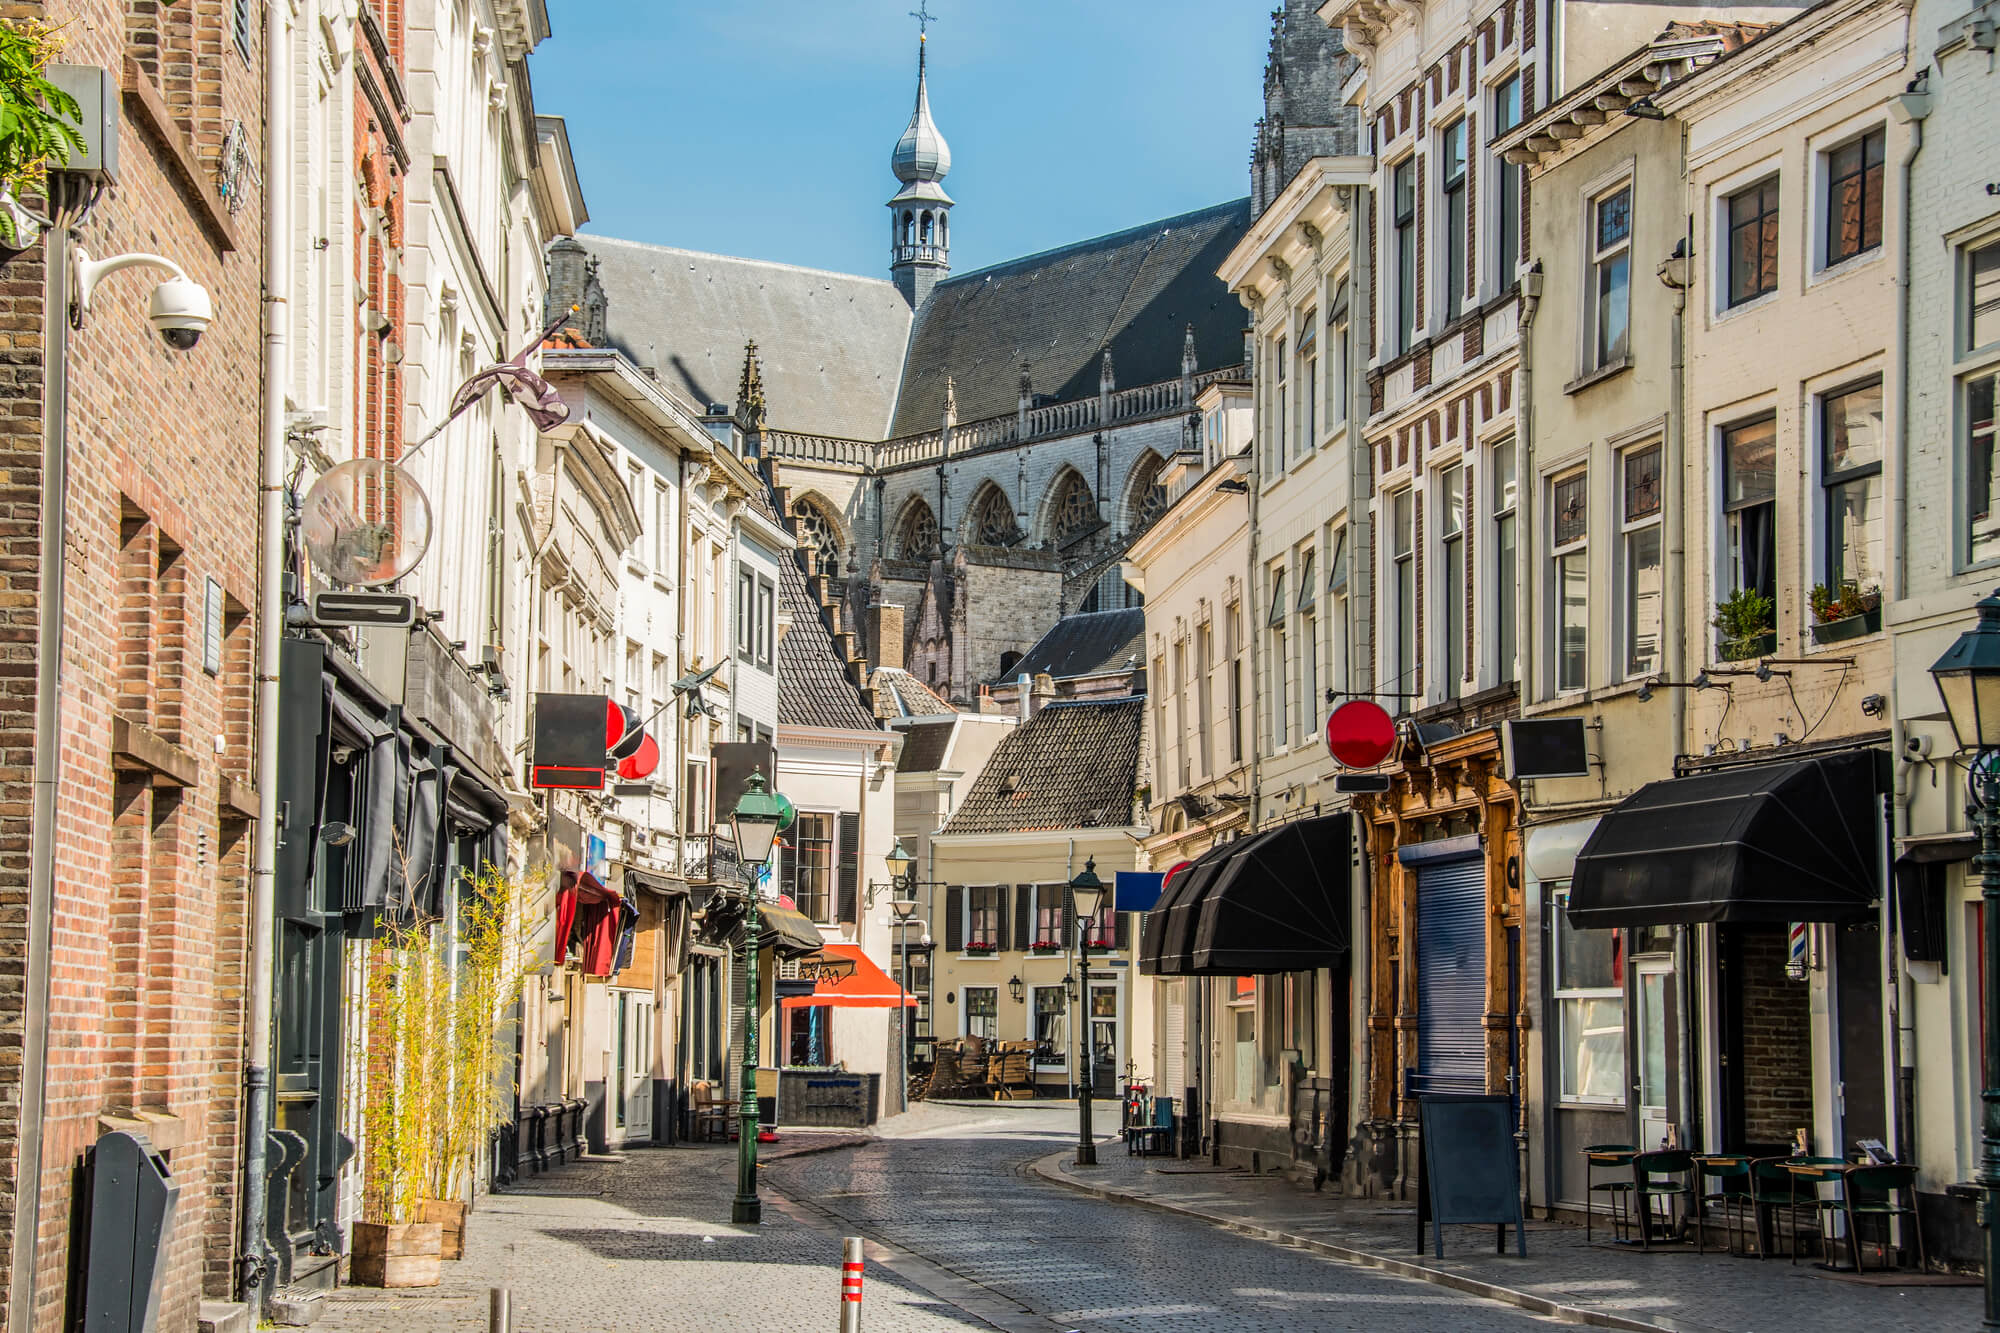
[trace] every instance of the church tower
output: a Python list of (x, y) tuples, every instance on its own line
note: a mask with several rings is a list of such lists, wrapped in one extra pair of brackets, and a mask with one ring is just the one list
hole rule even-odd
[(933, 121), (928, 100), (925, 60), (926, 35), (920, 35), (920, 55), (915, 107), (909, 124), (893, 150), (891, 166), (902, 187), (888, 203), (892, 221), (892, 280), (913, 308), (920, 308), (935, 285), (949, 273), (949, 212), (954, 203), (941, 185), (951, 166), (949, 147)]

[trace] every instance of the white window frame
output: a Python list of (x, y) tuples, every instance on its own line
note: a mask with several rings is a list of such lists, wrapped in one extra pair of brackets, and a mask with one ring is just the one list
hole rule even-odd
[[(1481, 232), (1482, 249), (1490, 256), (1491, 264), (1482, 266), (1492, 285), (1486, 290), (1489, 299), (1510, 287), (1516, 281), (1522, 232), (1518, 207), (1526, 190), (1525, 167), (1507, 163), (1501, 155), (1491, 150), (1492, 142), (1523, 122), (1526, 90), (1530, 87), (1530, 76), (1517, 66), (1498, 72), (1485, 85), (1483, 99), (1486, 115), (1489, 172), (1481, 179), (1482, 192), (1491, 198), (1482, 211), (1493, 225)], [(1516, 182), (1513, 253), (1504, 253), (1499, 241), (1507, 228), (1502, 216), (1506, 193), (1502, 174), (1511, 171)], [(1501, 88), (1511, 81), (1517, 81), (1513, 124), (1503, 126), (1499, 112)]]
[[(1388, 675), (1389, 695), (1414, 694), (1417, 661), (1422, 651), (1422, 631), (1418, 623), (1416, 551), (1415, 487), (1407, 485), (1384, 496), (1384, 533), (1389, 558), (1383, 562), (1385, 583), (1386, 641), (1394, 650), (1393, 672)], [(1398, 506), (1409, 504), (1409, 547), (1400, 549), (1397, 544), (1404, 536), (1399, 530)], [(1412, 711), (1409, 699), (1396, 699), (1399, 712)], [(1408, 605), (1404, 604), (1405, 577), (1409, 588)]]
[(1289, 592), (1285, 565), (1280, 563), (1267, 570), (1267, 586), (1271, 609), (1267, 617), (1271, 679), (1270, 697), (1272, 702), (1270, 741), (1273, 753), (1284, 753), (1290, 746), (1289, 671), (1289, 609), (1284, 603)]
[(1318, 448), (1320, 421), (1318, 408), (1321, 389), (1319, 379), (1320, 357), (1319, 311), (1312, 308), (1300, 317), (1293, 356), (1299, 363), (1298, 385), (1299, 405), (1296, 424), (1299, 447), (1291, 462), (1295, 463), (1308, 457)]
[[(1710, 599), (1711, 603), (1719, 603), (1744, 585), (1736, 578), (1737, 562), (1732, 541), (1732, 524), (1735, 512), (1731, 510), (1728, 492), (1729, 471), (1727, 455), (1730, 432), (1770, 419), (1776, 435), (1783, 425), (1775, 400), (1768, 400), (1747, 405), (1727, 419), (1714, 421), (1711, 426), (1709, 456), (1715, 464), (1713, 584)], [(1778, 528), (1777, 489), (1775, 485), (1772, 498), (1774, 535)], [(1778, 443), (1782, 445), (1782, 435), (1778, 433)]]
[[(1549, 679), (1553, 695), (1576, 693), (1588, 689), (1590, 676), (1588, 645), (1590, 641), (1589, 468), (1579, 465), (1551, 473), (1546, 480), (1548, 525), (1547, 534), (1550, 625)], [(1571, 681), (1564, 677), (1563, 649), (1568, 607), (1563, 598), (1566, 567), (1571, 560), (1581, 561), (1584, 594), (1582, 603), (1583, 619), (1581, 629), (1585, 649), (1582, 659), (1582, 679)], [(1554, 500), (1559, 488), (1579, 477), (1583, 478), (1584, 514), (1581, 537), (1559, 544), (1556, 536), (1558, 517)]]
[[(1434, 137), (1434, 193), (1436, 216), (1434, 246), (1436, 276), (1434, 304), (1440, 312), (1438, 328), (1449, 327), (1457, 318), (1466, 300), (1474, 294), (1474, 285), (1468, 281), (1464, 266), (1471, 241), (1472, 220), (1471, 195), (1473, 188), (1474, 150), (1468, 117), (1462, 113), (1438, 130)], [(1449, 182), (1445, 174), (1449, 165), (1448, 136), (1457, 131), (1461, 139), (1459, 192), (1466, 211), (1458, 232), (1457, 275), (1458, 301), (1451, 300), (1454, 262)]]
[(1317, 733), (1321, 713), (1319, 697), (1318, 589), (1319, 565), (1314, 546), (1308, 542), (1294, 553), (1299, 585), (1295, 605), (1299, 620), (1295, 649), (1298, 659), (1299, 702), (1300, 744), (1309, 744)]
[[(1484, 536), (1482, 561), (1488, 573), (1494, 596), (1478, 599), (1478, 604), (1491, 619), (1481, 636), (1482, 654), (1493, 682), (1515, 680), (1519, 646), (1519, 617), (1523, 591), (1517, 571), (1521, 552), (1519, 451), (1515, 436), (1510, 429), (1494, 437), (1482, 451), (1481, 485), (1487, 501), (1482, 526)], [(1512, 522), (1515, 568), (1502, 566), (1501, 522)], [(1498, 460), (1502, 449), (1511, 450), (1511, 465), (1505, 480)], [(1504, 618), (1509, 624), (1502, 628), (1503, 592), (1510, 590), (1514, 603)], [(1515, 654), (1505, 655), (1504, 646), (1510, 640), (1514, 642)]]
[(1574, 1002), (1614, 1000), (1618, 1002), (1620, 1046), (1624, 1051), (1626, 1002), (1625, 991), (1621, 986), (1570, 988), (1564, 986), (1561, 970), (1563, 932), (1573, 929), (1567, 924), (1566, 909), (1569, 891), (1565, 886), (1552, 894), (1552, 936), (1549, 963), (1552, 1002), (1558, 1029), (1557, 1093), (1559, 1104), (1600, 1107), (1623, 1107), (1626, 1101), (1623, 1091), (1626, 1082), (1622, 1072), (1617, 1082), (1621, 1094), (1613, 1096), (1571, 1093), (1566, 1086), (1567, 1072), (1560, 1053), (1567, 1052), (1572, 1042), (1581, 1038), (1571, 1029), (1570, 1004)]
[[(1971, 386), (1978, 381), (1993, 378), (1996, 409), (2000, 409), (2000, 337), (1982, 347), (1972, 347), (1971, 275), (1974, 254), (2000, 246), (2000, 230), (1991, 230), (1959, 240), (1954, 251), (1953, 408), (1954, 465), (1958, 511), (1954, 518), (1954, 562), (1959, 572), (1990, 567), (2000, 562), (2000, 478), (1996, 478), (1990, 499), (1995, 537), (1990, 554), (1974, 557), (1971, 508), (1972, 451)], [(2000, 437), (1994, 444), (1994, 456), (2000, 460)]]
[[(1833, 488), (1874, 476), (1878, 509), (1875, 519), (1877, 545), (1882, 548), (1882, 576), (1886, 577), (1886, 522), (1881, 507), (1887, 503), (1886, 464), (1889, 450), (1888, 389), (1885, 377), (1879, 368), (1865, 375), (1849, 376), (1814, 389), (1808, 396), (1812, 483), (1812, 525), (1810, 566), (1816, 583), (1824, 583), (1837, 592), (1831, 560), (1833, 511), (1831, 501)], [(1829, 405), (1835, 400), (1872, 387), (1879, 391), (1884, 412), (1882, 455), (1874, 465), (1862, 465), (1846, 470), (1836, 480), (1827, 471), (1827, 430)], [(1865, 592), (1872, 585), (1856, 581)]]
[[(1772, 156), (1709, 185), (1710, 260), (1713, 316), (1719, 321), (1761, 308), (1778, 299), (1784, 288), (1784, 234), (1786, 211), (1784, 196), (1785, 181), (1780, 157)], [(1730, 246), (1729, 203), (1732, 198), (1768, 180), (1776, 180), (1779, 185), (1779, 246), (1775, 284), (1771, 290), (1732, 306), (1730, 302), (1731, 250)]]
[[(1621, 450), (1617, 455), (1615, 512), (1618, 524), (1618, 553), (1615, 621), (1617, 626), (1616, 674), (1619, 679), (1634, 680), (1658, 675), (1663, 668), (1667, 615), (1665, 599), (1665, 538), (1663, 493), (1651, 514), (1634, 519), (1626, 513), (1627, 471), (1635, 458), (1656, 450), (1664, 467), (1664, 441), (1654, 438)], [(1636, 642), (1635, 609), (1632, 602), (1634, 569), (1633, 548), (1635, 542), (1651, 531), (1658, 542), (1656, 563), (1661, 581), (1658, 642), (1651, 667), (1638, 668), (1633, 665), (1633, 652)], [(1656, 479), (1663, 490), (1665, 478), (1663, 470)]]
[(1275, 423), (1272, 439), (1273, 453), (1271, 464), (1274, 473), (1282, 473), (1288, 462), (1289, 433), (1291, 420), (1289, 395), (1291, 391), (1288, 376), (1288, 364), (1291, 341), (1287, 334), (1282, 332), (1277, 335), (1272, 359), (1275, 367), (1274, 404)]
[[(1389, 315), (1382, 323), (1385, 337), (1384, 360), (1391, 360), (1406, 354), (1424, 332), (1417, 292), (1420, 282), (1415, 255), (1418, 242), (1418, 194), (1422, 188), (1422, 172), (1413, 152), (1386, 167), (1387, 188), (1384, 192), (1384, 236), (1388, 243), (1385, 249), (1391, 262), (1384, 265), (1382, 309)], [(1412, 198), (1407, 237), (1411, 282), (1407, 300), (1402, 292), (1405, 235), (1399, 230), (1398, 177), (1407, 166), (1410, 172)], [(1409, 328), (1406, 336), (1402, 325), (1407, 318)]]
[[(1581, 290), (1583, 313), (1579, 328), (1580, 344), (1579, 373), (1585, 375), (1631, 363), (1634, 233), (1638, 219), (1633, 167), (1628, 165), (1594, 183), (1583, 195), (1582, 237), (1585, 244), (1585, 270)], [(1599, 290), (1603, 271), (1622, 261), (1624, 268), (1625, 327), (1623, 347), (1614, 354), (1601, 348), (1603, 311)], [(1624, 236), (1607, 245), (1599, 247), (1599, 208), (1624, 193), (1627, 213)]]
[(961, 1036), (981, 1035), (973, 1033), (971, 1025), (973, 1019), (971, 997), (974, 992), (983, 992), (992, 996), (992, 1010), (993, 1034), (988, 1040), (999, 1041), (999, 987), (995, 985), (961, 985), (960, 1024)]
[[(1436, 680), (1427, 683), (1427, 694), (1436, 701), (1460, 698), (1471, 660), (1463, 648), (1466, 626), (1464, 622), (1464, 593), (1473, 576), (1467, 557), (1466, 499), (1469, 486), (1476, 482), (1471, 469), (1456, 459), (1431, 473), (1431, 502), (1427, 509), (1434, 517), (1430, 527), (1437, 545), (1430, 597), (1437, 663)], [(1459, 498), (1457, 526), (1449, 529), (1448, 480), (1455, 472)], [(1461, 583), (1455, 603), (1447, 588), (1451, 566), (1451, 546), (1457, 545), (1457, 572)], [(1455, 630), (1459, 641), (1458, 658), (1454, 665), (1452, 639)]]

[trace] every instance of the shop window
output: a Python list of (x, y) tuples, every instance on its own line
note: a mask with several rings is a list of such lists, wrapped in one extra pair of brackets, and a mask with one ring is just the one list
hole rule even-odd
[(1570, 928), (1567, 919), (1568, 893), (1566, 889), (1553, 897), (1552, 926), (1554, 941), (1553, 987), (1558, 1017), (1561, 1060), (1561, 1099), (1566, 1102), (1614, 1105), (1624, 1104), (1625, 1063), (1623, 932), (1615, 930), (1581, 930)]
[(1883, 391), (1879, 381), (1820, 398), (1824, 539), (1823, 558), (1826, 585), (1837, 593), (1851, 583), (1858, 591), (1880, 590), (1883, 578), (1882, 519)]
[(965, 1035), (998, 1040), (998, 988), (989, 986), (965, 986), (962, 991), (964, 1007)]
[(1658, 443), (1627, 452), (1621, 460), (1621, 627), (1624, 675), (1628, 678), (1649, 675), (1660, 670), (1663, 626), (1663, 584), (1660, 473), (1662, 450)]
[(1239, 977), (1234, 980), (1233, 994), (1229, 1002), (1227, 1027), (1231, 1040), (1233, 1100), (1242, 1103), (1255, 1103), (1262, 1088), (1256, 1037), (1256, 1003), (1258, 986), (1255, 977)]
[(1038, 986), (1033, 988), (1032, 1009), (1034, 1026), (1033, 1039), (1036, 1044), (1035, 1058), (1041, 1062), (1056, 1062), (1061, 1060), (1066, 1041), (1065, 1023), (1066, 997), (1062, 986)]
[(1587, 473), (1580, 471), (1555, 480), (1551, 485), (1552, 571), (1556, 610), (1555, 637), (1555, 687), (1558, 692), (1580, 690), (1587, 686), (1588, 626)]

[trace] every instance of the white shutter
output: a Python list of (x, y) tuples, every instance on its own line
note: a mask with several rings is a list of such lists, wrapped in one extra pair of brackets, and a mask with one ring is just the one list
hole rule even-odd
[(1186, 1015), (1186, 981), (1176, 980), (1165, 985), (1164, 1008), (1164, 1031), (1160, 1064), (1161, 1072), (1158, 1093), (1174, 1098), (1177, 1105), (1185, 1095)]

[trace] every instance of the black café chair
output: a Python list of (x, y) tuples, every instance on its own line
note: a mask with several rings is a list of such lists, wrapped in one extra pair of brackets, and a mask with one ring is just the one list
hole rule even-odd
[(1904, 1218), (1904, 1241), (1897, 1262), (1900, 1267), (1914, 1237), (1918, 1272), (1927, 1271), (1915, 1186), (1915, 1168), (1909, 1165), (1886, 1164), (1856, 1167), (1843, 1173), (1841, 1199), (1825, 1201), (1825, 1209), (1838, 1210), (1844, 1215), (1850, 1255), (1857, 1273), (1863, 1270), (1857, 1224), (1858, 1217), (1882, 1218), (1882, 1243), (1885, 1259), (1891, 1243), (1891, 1224)]
[(1717, 1207), (1722, 1215), (1727, 1249), (1732, 1253), (1744, 1253), (1738, 1246), (1738, 1235), (1747, 1237), (1754, 1228), (1754, 1199), (1750, 1161), (1746, 1159), (1727, 1160), (1711, 1159), (1699, 1163), (1702, 1190), (1696, 1215), (1699, 1251), (1708, 1208)]
[(1596, 1194), (1607, 1194), (1607, 1212), (1612, 1220), (1615, 1238), (1622, 1239), (1630, 1224), (1630, 1202), (1635, 1183), (1631, 1177), (1596, 1180), (1591, 1179), (1597, 1164), (1592, 1159), (1593, 1154), (1635, 1154), (1636, 1146), (1628, 1144), (1606, 1143), (1584, 1147), (1586, 1175), (1586, 1244), (1590, 1244)]
[[(1672, 1233), (1676, 1209), (1680, 1212), (1683, 1229), (1697, 1206), (1696, 1169), (1691, 1151), (1680, 1149), (1663, 1149), (1639, 1154), (1633, 1161), (1635, 1188), (1634, 1203), (1638, 1218), (1642, 1248), (1650, 1248), (1654, 1218), (1653, 1205), (1656, 1200), (1664, 1202), (1665, 1208), (1660, 1217), (1663, 1239)], [(1701, 1227), (1695, 1226), (1698, 1252), (1702, 1249)]]

